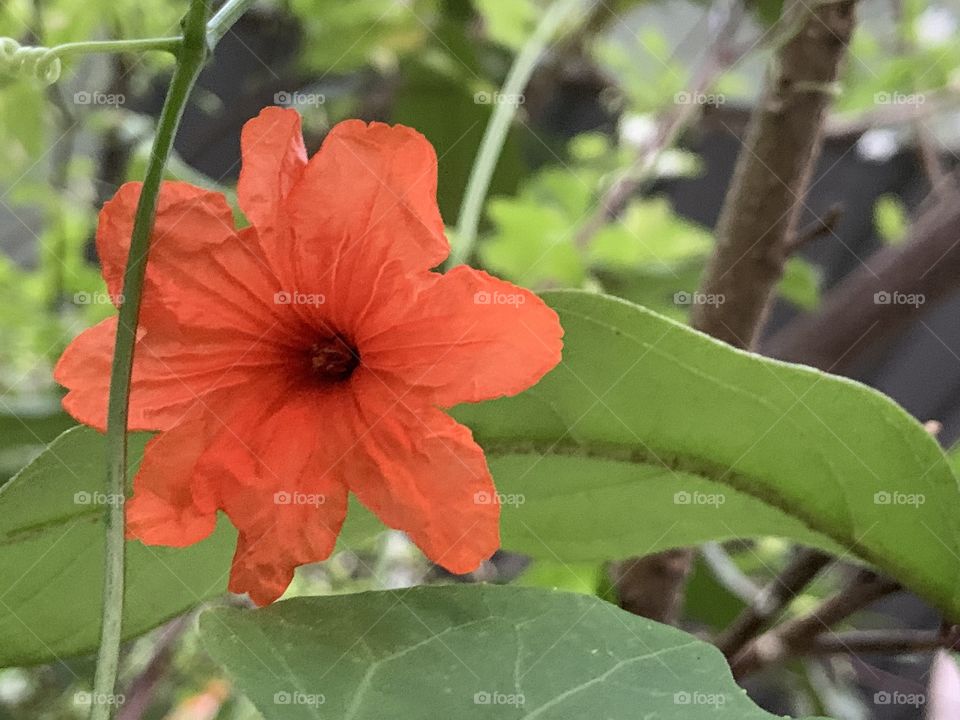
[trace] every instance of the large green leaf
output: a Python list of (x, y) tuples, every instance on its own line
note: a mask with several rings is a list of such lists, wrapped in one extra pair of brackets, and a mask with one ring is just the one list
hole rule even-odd
[(456, 409), (458, 418), (468, 423), (488, 455), (502, 497), (504, 546), (546, 559), (586, 562), (724, 538), (776, 535), (858, 557), (881, 568), (956, 617), (960, 617), (960, 532), (960, 498), (957, 483), (943, 452), (920, 424), (886, 396), (852, 381), (740, 351), (641, 308), (606, 296), (561, 290), (544, 296), (560, 315), (566, 333), (563, 363), (537, 386), (519, 397)]
[[(45, 662), (95, 649), (100, 631), (104, 541), (105, 487), (105, 444), (102, 436), (88, 428), (72, 428), (56, 439), (45, 452), (0, 488), (0, 571), (4, 580), (0, 598), (0, 667)], [(224, 592), (236, 534), (225, 520), (210, 538), (187, 549), (147, 547), (138, 542), (127, 543), (127, 583), (125, 599), (124, 636), (134, 637), (205, 599)], [(147, 435), (133, 435), (130, 442), (131, 464), (138, 464)]]
[(219, 608), (205, 611), (200, 620), (200, 633), (210, 654), (227, 668), (267, 720), (334, 718), (346, 720), (380, 720), (389, 707), (389, 717), (417, 720), (491, 718), (635, 720), (642, 717), (664, 720), (771, 720), (775, 717), (757, 708), (734, 683), (720, 652), (680, 630), (631, 615), (594, 597), (532, 589), (491, 586), (448, 586), (285, 601), (259, 611)]

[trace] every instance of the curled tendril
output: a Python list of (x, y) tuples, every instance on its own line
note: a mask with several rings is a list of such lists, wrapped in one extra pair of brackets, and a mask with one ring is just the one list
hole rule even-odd
[(0, 41), (0, 72), (13, 74), (22, 73), (31, 75), (43, 82), (51, 84), (57, 81), (61, 75), (62, 67), (61, 61), (54, 50), (43, 47), (23, 46), (12, 38), (2, 37)]

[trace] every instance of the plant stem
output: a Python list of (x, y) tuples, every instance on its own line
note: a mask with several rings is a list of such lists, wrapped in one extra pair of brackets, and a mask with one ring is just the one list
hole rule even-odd
[(140, 39), (74, 42), (55, 46), (48, 49), (46, 55), (53, 55), (60, 58), (72, 55), (102, 53), (134, 53), (150, 51), (165, 51), (176, 55), (181, 47), (182, 37), (161, 37)]
[(476, 239), (481, 213), (491, 180), (513, 119), (520, 104), (519, 99), (550, 40), (566, 19), (579, 7), (583, 6), (584, 0), (557, 0), (550, 7), (516, 57), (509, 71), (499, 96), (494, 96), (494, 109), (484, 134), (476, 160), (473, 164), (460, 210), (456, 233), (456, 240), (447, 263), (451, 267), (464, 263), (469, 257)]
[(22, 46), (14, 39), (7, 37), (0, 37), (0, 71), (7, 70), (26, 72), (45, 82), (54, 83), (59, 79), (62, 67), (61, 58), (72, 55), (99, 53), (142, 52), (154, 50), (170, 52), (176, 55), (179, 51), (182, 38), (172, 37), (109, 41), (87, 41), (62, 44), (49, 48), (37, 46)]
[(832, 560), (831, 556), (816, 550), (800, 549), (782, 571), (752, 599), (749, 605), (717, 639), (715, 643), (728, 658), (734, 656), (770, 622), (776, 618), (791, 602)]
[[(123, 291), (124, 302), (120, 307), (110, 384), (107, 425), (107, 492), (118, 498), (126, 495), (128, 410), (135, 341), (149, 246), (163, 174), (189, 95), (210, 52), (207, 42), (206, 25), (209, 14), (209, 0), (192, 0), (183, 24), (183, 36), (177, 63), (160, 119), (136, 212), (125, 273)], [(109, 720), (115, 705), (112, 700), (116, 684), (122, 628), (125, 548), (123, 503), (109, 504), (106, 527), (106, 563), (104, 581), (102, 630), (95, 677), (91, 720)]]
[(228, 0), (217, 12), (207, 25), (207, 42), (212, 50), (219, 42), (233, 26), (246, 12), (253, 4), (255, 0)]
[(740, 651), (730, 658), (730, 666), (735, 678), (741, 678), (768, 664), (799, 654), (832, 626), (866, 607), (875, 601), (902, 589), (898, 583), (864, 570), (859, 573), (845, 588), (825, 600), (808, 614), (788, 621), (755, 638)]

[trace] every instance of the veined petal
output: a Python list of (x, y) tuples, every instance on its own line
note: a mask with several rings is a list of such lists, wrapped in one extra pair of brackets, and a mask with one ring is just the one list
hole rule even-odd
[(257, 229), (265, 246), (276, 242), (274, 234), (287, 223), (283, 217), (283, 202), (300, 177), (307, 164), (307, 155), (302, 135), (300, 114), (294, 110), (268, 106), (256, 117), (244, 125), (241, 137), (242, 166), (237, 188), (239, 203), (247, 218)]
[[(274, 336), (294, 333), (296, 318), (289, 313), (278, 313), (276, 298), (281, 286), (263, 255), (254, 229), (235, 231), (232, 214), (223, 196), (181, 182), (164, 182), (159, 193), (156, 220), (151, 239), (140, 317), (141, 326), (193, 345), (261, 338), (269, 327)], [(120, 299), (137, 204), (142, 189), (140, 183), (128, 183), (101, 210), (97, 236), (97, 247), (110, 295)]]
[[(132, 377), (128, 426), (132, 430), (166, 430), (179, 423), (188, 410), (195, 405), (214, 402), (213, 397), (241, 385), (248, 385), (264, 372), (264, 357), (257, 363), (245, 361), (229, 346), (217, 346), (201, 352), (168, 342), (160, 333), (155, 335), (141, 329), (138, 334)], [(113, 316), (86, 330), (73, 340), (59, 360), (54, 371), (54, 379), (68, 389), (62, 405), (78, 421), (101, 431), (105, 431), (112, 359), (118, 319)]]
[(291, 228), (267, 254), (293, 259), (289, 275), (282, 279), (303, 292), (322, 292), (335, 299), (348, 292), (350, 284), (370, 282), (384, 266), (393, 265), (402, 273), (427, 270), (439, 264), (450, 252), (436, 200), (437, 160), (431, 144), (420, 134), (410, 128), (351, 120), (335, 125), (287, 198), (286, 210)]
[(263, 403), (242, 405), (211, 441), (198, 469), (206, 488), (197, 491), (200, 507), (216, 507), (225, 512), (240, 534), (231, 572), (230, 591), (249, 594), (258, 605), (270, 603), (284, 592), (299, 565), (327, 559), (333, 550), (347, 510), (347, 489), (341, 459), (342, 438), (338, 436), (334, 415), (325, 410), (324, 394), (279, 387), (264, 393)]
[(198, 480), (197, 463), (217, 429), (216, 419), (198, 404), (177, 426), (156, 436), (147, 443), (142, 462), (134, 481), (134, 495), (126, 504), (127, 537), (152, 545), (184, 547), (200, 541), (212, 532), (216, 524), (216, 510), (202, 509), (195, 500), (194, 489)]
[(358, 337), (364, 363), (373, 370), (393, 374), (413, 386), (429, 389), (434, 402), (444, 407), (516, 394), (532, 386), (560, 362), (563, 332), (557, 314), (533, 293), (474, 269), (461, 266), (443, 275), (433, 275), (413, 303), (405, 308), (405, 315), (371, 335)]
[(370, 393), (358, 394), (355, 416), (357, 443), (351, 450), (350, 490), (387, 525), (405, 532), (428, 558), (452, 572), (461, 574), (473, 571), (499, 548), (499, 508), (494, 485), (481, 448), (473, 441), (470, 431), (439, 410), (427, 407), (410, 408), (401, 401)]

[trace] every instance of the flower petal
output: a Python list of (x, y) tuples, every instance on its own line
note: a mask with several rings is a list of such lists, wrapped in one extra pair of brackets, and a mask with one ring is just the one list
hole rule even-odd
[(295, 110), (276, 107), (268, 107), (263, 109), (257, 117), (244, 124), (241, 137), (242, 167), (237, 188), (239, 204), (250, 222), (256, 227), (261, 238), (265, 240), (283, 225), (282, 212), (283, 201), (299, 179), (307, 163), (307, 155), (302, 136), (300, 114)]
[(472, 572), (499, 548), (499, 507), (495, 500), (495, 488), (481, 448), (473, 441), (470, 430), (435, 408), (422, 407), (412, 411), (401, 403), (362, 392), (357, 405), (358, 444), (351, 452), (351, 473), (349, 481), (351, 491), (388, 526), (405, 531), (419, 548), (434, 562), (457, 574)]
[(437, 179), (437, 159), (432, 146), (422, 135), (407, 127), (351, 120), (335, 125), (286, 200), (290, 229), (277, 248), (267, 250), (268, 255), (296, 260), (290, 275), (282, 279), (304, 293), (318, 290), (336, 299), (344, 287), (376, 277), (382, 268), (394, 262), (401, 272), (432, 269), (450, 253), (436, 199)]
[(231, 573), (230, 591), (247, 594), (260, 606), (279, 598), (292, 579), (297, 566), (326, 559), (334, 549), (347, 509), (347, 488), (339, 455), (341, 444), (325, 437), (323, 398), (314, 393), (304, 393), (278, 387), (265, 395), (261, 386), (259, 396), (273, 400), (260, 404), (246, 404), (228, 421), (207, 450), (198, 467), (207, 484), (207, 498), (200, 501), (201, 506), (214, 505), (226, 513), (240, 533)]
[[(188, 410), (195, 405), (213, 402), (213, 396), (254, 381), (262, 371), (261, 365), (247, 362), (237, 355), (215, 348), (201, 351), (164, 340), (162, 335), (139, 330), (134, 358), (128, 426), (132, 430), (166, 430), (179, 423)], [(105, 432), (112, 359), (118, 319), (113, 316), (88, 329), (75, 338), (63, 353), (54, 370), (54, 379), (69, 390), (63, 400), (64, 409), (81, 423)]]
[(215, 420), (200, 406), (178, 425), (156, 436), (147, 443), (142, 463), (134, 480), (134, 496), (126, 502), (127, 539), (137, 539), (149, 545), (184, 547), (200, 541), (212, 532), (216, 524), (216, 510), (199, 508), (194, 496), (194, 488), (198, 480), (196, 471), (198, 462), (217, 427)]
[[(161, 329), (170, 336), (180, 334), (183, 342), (189, 345), (214, 341), (233, 342), (260, 338), (267, 328), (276, 325), (282, 329), (284, 319), (295, 321), (295, 315), (277, 312), (276, 295), (281, 287), (262, 253), (254, 230), (235, 231), (230, 209), (222, 195), (206, 191), (185, 183), (164, 182), (159, 193), (156, 221), (151, 240), (140, 317), (142, 326), (155, 331)], [(141, 191), (141, 183), (128, 183), (102, 208), (97, 235), (97, 246), (105, 279), (112, 297), (120, 297), (136, 209)], [(295, 331), (287, 327), (288, 335), (295, 335)]]
[(402, 317), (390, 323), (369, 323), (375, 334), (357, 338), (363, 362), (374, 371), (393, 374), (411, 385), (428, 389), (434, 402), (444, 407), (516, 394), (532, 386), (560, 362), (563, 331), (556, 313), (533, 293), (474, 269), (461, 266), (443, 275), (435, 275)]

